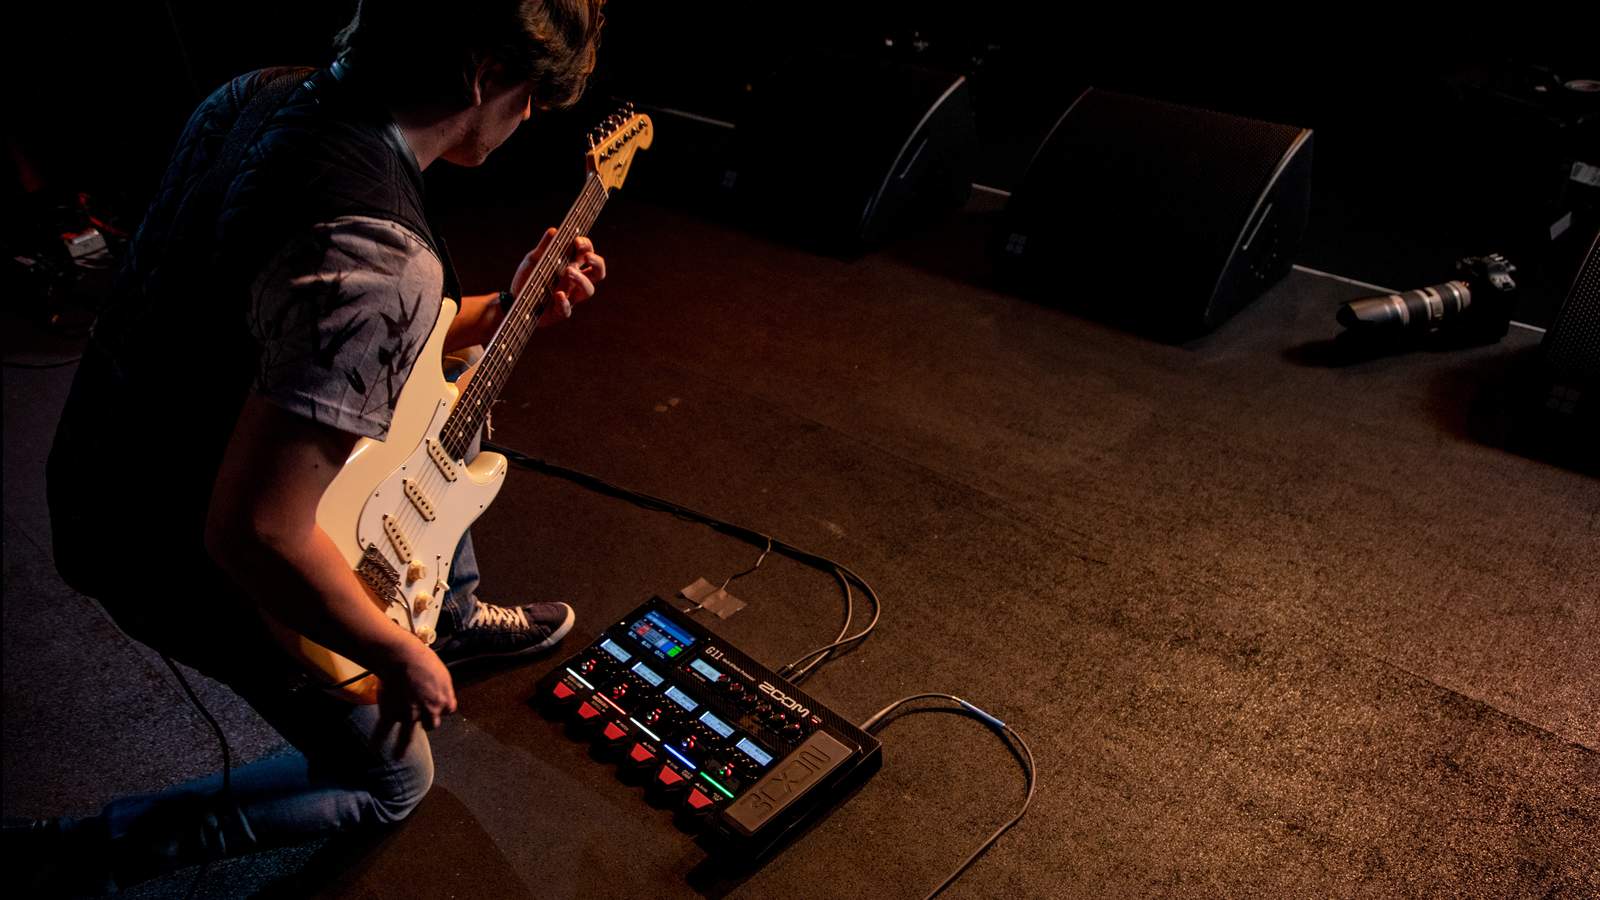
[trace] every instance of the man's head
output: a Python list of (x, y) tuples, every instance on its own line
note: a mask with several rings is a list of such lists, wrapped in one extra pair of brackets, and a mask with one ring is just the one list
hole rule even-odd
[(475, 165), (504, 140), (532, 110), (568, 107), (578, 100), (593, 69), (602, 21), (602, 0), (361, 0), (355, 19), (335, 38), (335, 49), (357, 79), (392, 109), (429, 118), (460, 120), (461, 140), (442, 156), (458, 164)]

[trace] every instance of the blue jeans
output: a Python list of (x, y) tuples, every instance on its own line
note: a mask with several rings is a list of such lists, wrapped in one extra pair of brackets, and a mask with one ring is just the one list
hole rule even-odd
[[(431, 786), (434, 770), (428, 736), (419, 726), (408, 726), (408, 741), (402, 743), (395, 725), (379, 736), (377, 706), (355, 706), (321, 692), (275, 642), (249, 603), (242, 598), (196, 543), (173, 551), (173, 569), (189, 573), (184, 603), (149, 603), (145, 597), (122, 595), (116, 581), (91, 578), (95, 568), (81, 569), (72, 586), (96, 598), (130, 636), (226, 685), (244, 699), (295, 748), (232, 771), (230, 792), (222, 794), (220, 773), (156, 793), (114, 800), (97, 816), (74, 824), (73, 832), (96, 848), (105, 847), (109, 871), (84, 874), (93, 883), (101, 876), (125, 886), (190, 864), (398, 822), (413, 810)], [(76, 523), (97, 521), (94, 516), (79, 516), (70, 493), (72, 456), (58, 464), (53, 451), (51, 465), (53, 537), (60, 557), (74, 548), (95, 546), (95, 534)], [(451, 567), (450, 590), (441, 612), (446, 624), (471, 620), (479, 574), (469, 534), (459, 544)], [(209, 736), (195, 741), (196, 752), (209, 754)], [(475, 439), (467, 458), (478, 453)]]
[[(224, 796), (219, 773), (156, 793), (118, 799), (107, 805), (97, 817), (75, 824), (80, 834), (108, 847), (109, 879), (122, 887), (193, 864), (399, 822), (415, 808), (432, 784), (434, 768), (427, 732), (412, 724), (404, 749), (394, 723), (379, 736), (377, 705), (352, 705), (315, 689), (287, 660), (253, 616), (238, 616), (228, 624), (226, 646), (205, 646), (162, 639), (176, 630), (116, 615), (122, 610), (107, 606), (136, 638), (230, 686), (291, 744), (295, 751), (262, 759), (231, 772), (231, 790)], [(471, 617), (479, 575), (469, 533), (457, 547), (444, 614), (461, 623)]]

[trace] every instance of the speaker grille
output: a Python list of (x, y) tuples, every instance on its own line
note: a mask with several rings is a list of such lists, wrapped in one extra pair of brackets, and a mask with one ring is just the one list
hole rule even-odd
[(1597, 234), (1554, 323), (1546, 334), (1544, 345), (1547, 363), (1560, 376), (1583, 382), (1600, 383), (1600, 234)]
[[(1007, 209), (1006, 233), (1000, 236), (1002, 261), (1031, 286), (1042, 286), (1069, 304), (1086, 306), (1163, 331), (1191, 331), (1217, 324), (1286, 270), (1303, 225), (1309, 194), (1308, 130), (1090, 88), (1064, 114), (1035, 157)], [(1236, 250), (1250, 234), (1268, 235), (1273, 257), (1271, 266), (1252, 259), (1232, 268)], [(1276, 203), (1273, 191), (1291, 159), (1301, 163), (1295, 182)], [(1219, 297), (1224, 288), (1242, 296)]]

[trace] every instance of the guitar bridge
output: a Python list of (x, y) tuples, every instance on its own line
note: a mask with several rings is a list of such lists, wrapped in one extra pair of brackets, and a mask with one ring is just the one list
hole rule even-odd
[(400, 574), (378, 549), (376, 545), (369, 544), (355, 570), (357, 577), (372, 590), (375, 595), (392, 603), (398, 598), (403, 601), (400, 585)]

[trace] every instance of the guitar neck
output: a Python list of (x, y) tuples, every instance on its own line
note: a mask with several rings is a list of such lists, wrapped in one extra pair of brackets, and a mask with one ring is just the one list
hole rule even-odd
[(488, 345), (467, 388), (455, 406), (444, 427), (441, 438), (444, 446), (454, 459), (464, 459), (467, 448), (486, 420), (552, 297), (560, 273), (569, 261), (566, 251), (576, 237), (588, 233), (609, 195), (600, 179), (591, 171), (577, 200), (562, 221), (555, 238), (507, 312), (498, 330)]

